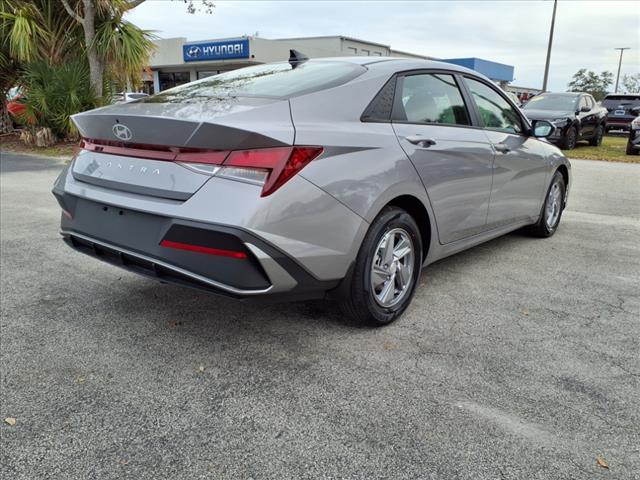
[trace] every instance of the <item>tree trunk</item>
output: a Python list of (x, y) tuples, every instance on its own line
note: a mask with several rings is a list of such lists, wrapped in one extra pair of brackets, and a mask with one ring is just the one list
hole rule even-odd
[(103, 76), (105, 68), (104, 61), (99, 56), (93, 44), (95, 36), (95, 25), (96, 9), (95, 0), (83, 0), (84, 8), (84, 14), (82, 22), (89, 64), (90, 74), (90, 81), (96, 95), (101, 98), (103, 92)]
[[(0, 100), (0, 133), (4, 134), (13, 131), (13, 123), (8, 111), (7, 107), (6, 102)], [(2, 98), (6, 98), (6, 95), (3, 95)]]

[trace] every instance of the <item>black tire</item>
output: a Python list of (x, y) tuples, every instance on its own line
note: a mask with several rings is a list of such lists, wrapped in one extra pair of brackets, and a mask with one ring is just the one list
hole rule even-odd
[(577, 128), (574, 126), (568, 129), (563, 137), (559, 143), (560, 148), (564, 150), (571, 150), (575, 148), (577, 142), (578, 134)]
[(640, 154), (640, 150), (633, 148), (630, 140), (629, 140), (626, 145), (626, 154), (629, 155), (638, 155)]
[[(412, 216), (402, 209), (395, 207), (385, 207), (372, 223), (363, 241), (358, 254), (347, 295), (341, 305), (343, 312), (359, 324), (371, 326), (383, 326), (392, 322), (402, 314), (410, 303), (420, 276), (422, 264), (422, 240), (419, 228)], [(413, 252), (413, 267), (411, 278), (405, 288), (406, 292), (402, 295), (398, 303), (388, 307), (384, 307), (377, 302), (372, 284), (372, 268), (379, 245), (385, 235), (395, 229), (401, 229), (411, 237)]]
[(604, 128), (602, 125), (598, 125), (598, 126), (595, 131), (593, 137), (589, 140), (589, 144), (592, 146), (600, 146), (602, 143), (603, 138), (604, 134)]
[[(535, 237), (546, 238), (552, 236), (556, 231), (561, 219), (564, 207), (564, 204), (566, 188), (564, 177), (559, 171), (556, 171), (551, 181), (545, 196), (545, 200), (542, 206), (539, 219), (537, 223), (526, 228), (526, 232)], [(554, 222), (550, 226), (547, 222), (546, 212), (548, 205), (551, 200), (550, 193), (556, 182), (559, 186), (560, 192), (560, 204), (558, 214)]]

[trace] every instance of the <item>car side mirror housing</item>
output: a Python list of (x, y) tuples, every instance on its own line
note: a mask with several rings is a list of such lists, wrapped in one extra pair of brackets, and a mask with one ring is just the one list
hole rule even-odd
[(550, 136), (556, 128), (551, 122), (544, 120), (534, 120), (532, 126), (533, 136), (537, 138), (544, 138)]
[(631, 112), (633, 115), (640, 116), (640, 106), (636, 107), (633, 107), (631, 110)]
[(591, 109), (591, 108), (587, 106), (584, 106), (580, 108), (580, 112), (581, 112), (585, 113), (590, 111)]

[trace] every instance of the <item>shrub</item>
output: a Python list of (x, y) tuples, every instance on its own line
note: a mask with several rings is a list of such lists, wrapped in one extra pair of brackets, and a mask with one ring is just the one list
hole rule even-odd
[(25, 93), (23, 101), (26, 107), (22, 119), (23, 123), (29, 124), (29, 119), (33, 119), (36, 126), (50, 128), (55, 135), (60, 138), (77, 139), (78, 133), (70, 118), (73, 114), (94, 108), (98, 105), (99, 100), (95, 95), (90, 85), (89, 68), (84, 60), (76, 60), (59, 65), (51, 65), (44, 61), (38, 61), (28, 64), (24, 69), (21, 79)]

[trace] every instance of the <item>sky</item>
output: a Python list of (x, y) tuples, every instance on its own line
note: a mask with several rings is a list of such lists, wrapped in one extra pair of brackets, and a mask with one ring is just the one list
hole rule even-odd
[[(456, 1), (272, 1), (216, 1), (213, 14), (200, 13), (188, 14), (184, 0), (148, 0), (127, 14), (127, 19), (142, 28), (152, 30), (161, 38), (185, 37), (190, 41), (259, 34), (263, 38), (281, 38), (305, 36), (343, 35), (390, 45), (394, 49), (440, 58), (477, 57), (513, 65), (515, 69), (514, 85), (541, 88), (553, 5), (552, 0)], [(559, 0), (558, 4), (549, 78), (549, 90), (564, 91), (573, 74), (582, 67), (599, 72), (606, 70), (617, 73), (619, 54), (615, 47), (631, 47), (624, 54), (621, 75), (640, 73), (640, 1), (630, 0)]]

